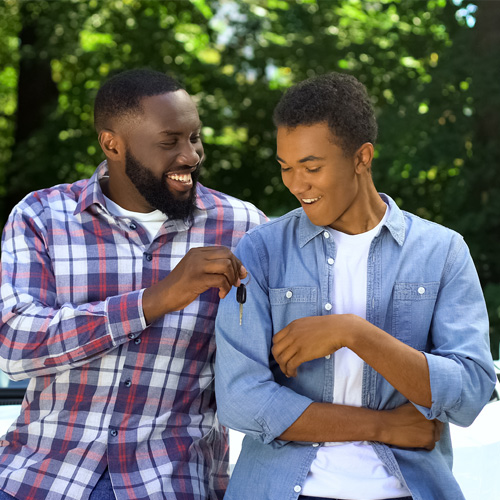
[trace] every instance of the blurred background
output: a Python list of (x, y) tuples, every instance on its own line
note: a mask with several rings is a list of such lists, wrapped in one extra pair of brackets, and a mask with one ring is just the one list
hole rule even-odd
[(100, 84), (113, 73), (129, 68), (148, 67), (167, 72), (180, 79), (198, 103), (207, 158), (202, 176), (203, 184), (250, 201), (273, 217), (296, 207), (296, 201), (282, 186), (279, 167), (275, 159), (275, 134), (270, 114), (285, 88), (305, 78), (333, 70), (353, 74), (367, 86), (377, 112), (380, 131), (373, 171), (376, 187), (392, 196), (400, 207), (460, 231), (470, 246), (486, 297), (491, 323), (492, 357), (499, 358), (500, 324), (500, 184), (498, 163), (500, 156), (500, 2), (496, 0), (367, 0), (177, 0), (0, 0), (0, 223), (2, 227), (12, 207), (29, 191), (90, 176), (103, 158), (92, 123), (93, 99)]

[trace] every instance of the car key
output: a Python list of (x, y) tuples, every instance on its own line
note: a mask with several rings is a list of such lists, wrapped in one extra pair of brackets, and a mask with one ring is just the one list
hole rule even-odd
[(239, 321), (240, 327), (242, 324), (243, 308), (243, 304), (245, 303), (247, 295), (246, 288), (245, 284), (241, 283), (239, 287), (237, 288), (236, 297), (237, 301), (239, 304)]

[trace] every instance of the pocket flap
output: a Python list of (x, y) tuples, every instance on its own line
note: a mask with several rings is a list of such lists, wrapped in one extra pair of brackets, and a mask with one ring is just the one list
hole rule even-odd
[(429, 283), (417, 282), (410, 283), (406, 282), (399, 283), (395, 283), (394, 288), (394, 300), (409, 300), (413, 301), (420, 300), (435, 300), (439, 290), (440, 282), (427, 282)]
[(317, 287), (289, 287), (287, 288), (273, 288), (269, 289), (270, 305), (278, 305), (283, 304), (283, 305), (295, 302), (316, 302), (317, 298)]

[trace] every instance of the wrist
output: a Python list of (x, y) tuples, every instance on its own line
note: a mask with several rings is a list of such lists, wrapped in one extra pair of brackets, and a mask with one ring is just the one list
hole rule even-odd
[(144, 290), (142, 302), (143, 312), (148, 323), (150, 324), (160, 317), (171, 312), (172, 312), (167, 305), (169, 302), (169, 292), (168, 288), (163, 287), (161, 282), (160, 282)]
[(347, 314), (343, 316), (345, 316), (346, 324), (342, 331), (342, 337), (341, 339), (342, 345), (357, 353), (358, 346), (362, 344), (364, 324), (366, 322), (361, 317), (354, 314)]

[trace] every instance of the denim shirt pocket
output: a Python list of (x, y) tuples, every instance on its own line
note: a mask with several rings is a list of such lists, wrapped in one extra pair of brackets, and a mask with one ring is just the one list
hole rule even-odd
[(440, 282), (398, 282), (394, 284), (393, 301), (393, 317), (392, 332), (394, 336), (406, 344), (419, 350), (424, 350), (429, 344), (429, 335), (435, 304), (439, 290)]
[(318, 315), (318, 287), (296, 286), (282, 288), (269, 288), (269, 295), (274, 331), (277, 332), (296, 319)]

